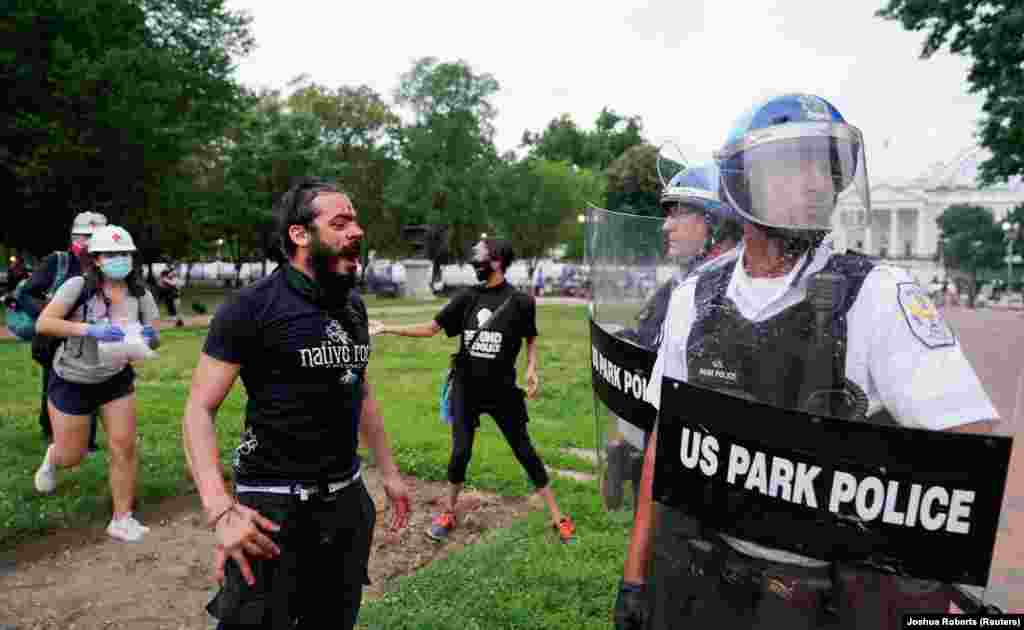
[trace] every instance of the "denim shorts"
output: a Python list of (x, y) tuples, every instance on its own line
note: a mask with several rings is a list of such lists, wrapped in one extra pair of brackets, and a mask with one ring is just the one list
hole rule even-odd
[(64, 413), (72, 415), (90, 415), (104, 405), (133, 393), (135, 376), (133, 368), (129, 365), (125, 369), (106, 381), (94, 384), (73, 383), (62, 378), (54, 371), (51, 372), (48, 394), (49, 399), (57, 409)]

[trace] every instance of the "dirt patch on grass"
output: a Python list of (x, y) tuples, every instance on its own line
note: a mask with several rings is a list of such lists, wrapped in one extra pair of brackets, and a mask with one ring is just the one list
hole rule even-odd
[[(130, 630), (206, 630), (215, 626), (203, 608), (217, 589), (212, 579), (213, 535), (203, 524), (197, 495), (174, 498), (150, 509), (141, 510), (140, 519), (153, 529), (141, 543), (131, 544), (109, 540), (104, 533), (105, 524), (74, 530), (64, 530), (20, 546), (0, 559), (0, 630)], [(511, 499), (468, 490), (460, 498), (460, 521), (449, 542), (441, 546), (423, 535), (445, 490), (445, 484), (408, 478), (414, 509), (408, 528), (397, 534), (387, 533), (387, 501), (374, 469), (364, 470), (365, 482), (379, 510), (369, 570), (373, 584), (367, 588), (364, 601), (381, 596), (396, 579), (463, 547), (477, 542), (489, 531), (508, 526), (539, 504), (525, 497)]]

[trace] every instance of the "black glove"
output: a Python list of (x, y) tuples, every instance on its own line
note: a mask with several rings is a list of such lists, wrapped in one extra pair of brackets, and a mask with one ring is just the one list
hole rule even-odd
[(648, 615), (647, 596), (645, 584), (641, 583), (630, 582), (623, 579), (620, 583), (620, 587), (616, 601), (614, 613), (614, 626), (616, 630), (645, 630), (647, 623)]

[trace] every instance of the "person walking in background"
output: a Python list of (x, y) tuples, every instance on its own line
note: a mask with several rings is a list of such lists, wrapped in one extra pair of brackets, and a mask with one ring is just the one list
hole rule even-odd
[[(93, 261), (88, 249), (89, 240), (94, 232), (107, 224), (106, 216), (93, 212), (81, 212), (74, 218), (71, 231), (71, 238), (68, 250), (54, 252), (45, 258), (30, 277), (18, 295), (17, 307), (37, 319), (47, 303), (66, 280), (82, 275), (92, 269)], [(42, 369), (41, 401), (39, 419), (43, 440), (47, 445), (54, 439), (48, 404), (48, 391), (56, 348), (63, 340), (59, 338), (42, 338), (33, 340), (32, 356)], [(89, 451), (97, 451), (96, 437), (97, 421), (96, 414), (91, 414), (88, 444)]]
[(12, 293), (21, 280), (29, 276), (29, 274), (24, 262), (24, 259), (19, 257), (12, 257), (12, 262), (8, 269), (6, 280), (6, 293)]
[[(36, 490), (47, 495), (57, 489), (57, 469), (75, 467), (85, 456), (89, 416), (100, 409), (108, 441), (113, 517), (106, 531), (110, 536), (128, 542), (139, 542), (149, 530), (134, 518), (133, 512), (138, 464), (137, 444), (135, 374), (129, 360), (102, 360), (99, 343), (128, 342), (125, 329), (141, 325), (141, 337), (149, 351), (159, 346), (158, 333), (150, 323), (159, 318), (159, 311), (151, 293), (146, 289), (133, 262), (134, 244), (131, 235), (119, 226), (110, 225), (95, 230), (89, 242), (89, 250), (97, 263), (82, 276), (77, 276), (64, 283), (40, 315), (37, 324), (38, 333), (67, 339), (57, 349), (49, 391), (49, 408), (54, 430), (54, 443), (48, 448), (34, 478)], [(149, 355), (136, 351), (124, 356), (130, 360)]]
[[(371, 334), (392, 334), (411, 337), (432, 337), (443, 329), (449, 337), (461, 334), (460, 348), (451, 398), (453, 443), (448, 472), (449, 492), (445, 509), (437, 516), (427, 533), (433, 540), (445, 541), (456, 526), (456, 504), (464, 484), (476, 431), (480, 425), (480, 415), (486, 413), (492, 416), (548, 508), (554, 529), (563, 543), (575, 542), (575, 525), (571, 519), (561, 513), (549, 484), (548, 474), (527, 433), (528, 414), (524, 397), (534, 398), (538, 390), (536, 338), (536, 307), (533, 299), (513, 288), (504, 277), (515, 256), (508, 242), (486, 238), (473, 247), (473, 263), (480, 286), (469, 289), (454, 297), (430, 323), (408, 326), (391, 326), (375, 321), (371, 323)], [(515, 362), (525, 338), (527, 346), (527, 392), (516, 386)]]
[(543, 295), (545, 283), (543, 264), (542, 262), (538, 261), (534, 272), (533, 287), (534, 291), (533, 292), (534, 297), (539, 297)]
[(172, 264), (168, 264), (168, 266), (160, 273), (157, 284), (158, 300), (164, 304), (170, 317), (176, 320), (176, 327), (182, 327), (184, 323), (180, 315), (180, 289), (183, 282)]

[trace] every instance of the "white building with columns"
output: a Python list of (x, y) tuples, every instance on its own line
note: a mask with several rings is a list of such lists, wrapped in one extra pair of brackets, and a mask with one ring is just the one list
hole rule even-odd
[(981, 188), (976, 183), (979, 166), (989, 155), (985, 149), (974, 147), (961, 152), (950, 161), (935, 163), (923, 174), (911, 180), (871, 182), (871, 212), (869, 216), (841, 198), (834, 219), (833, 239), (837, 249), (854, 249), (911, 269), (919, 282), (926, 283), (934, 276), (942, 276), (941, 266), (937, 259), (939, 232), (936, 219), (945, 209), (954, 204), (973, 204), (991, 209), (999, 222), (1017, 205), (1024, 203), (1024, 180), (1015, 178), (1003, 184)]

